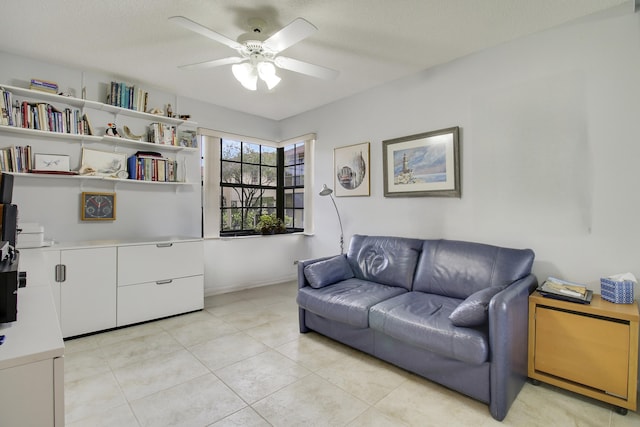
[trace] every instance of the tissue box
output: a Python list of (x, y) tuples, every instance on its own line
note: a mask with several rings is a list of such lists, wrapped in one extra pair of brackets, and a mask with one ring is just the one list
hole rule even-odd
[(630, 280), (618, 281), (607, 278), (601, 278), (601, 296), (604, 300), (616, 303), (630, 304), (634, 302), (634, 282)]

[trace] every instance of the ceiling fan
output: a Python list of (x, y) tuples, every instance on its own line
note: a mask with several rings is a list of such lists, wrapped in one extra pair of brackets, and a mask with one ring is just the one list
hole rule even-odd
[(252, 33), (251, 37), (241, 37), (238, 42), (182, 16), (172, 16), (169, 20), (183, 27), (227, 46), (237, 51), (240, 56), (235, 56), (179, 66), (179, 68), (186, 69), (208, 68), (232, 64), (232, 71), (236, 79), (246, 88), (250, 90), (256, 90), (258, 77), (265, 82), (269, 90), (275, 87), (281, 80), (276, 74), (276, 67), (287, 70), (322, 79), (329, 80), (337, 78), (339, 71), (291, 58), (278, 55), (284, 50), (308, 37), (318, 29), (314, 25), (302, 18), (298, 18), (264, 40), (262, 33), (265, 23), (257, 19), (252, 19), (249, 23)]

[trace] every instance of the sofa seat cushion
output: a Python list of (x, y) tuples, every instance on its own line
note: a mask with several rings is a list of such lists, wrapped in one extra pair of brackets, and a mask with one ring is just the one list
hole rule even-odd
[(409, 292), (379, 303), (371, 308), (369, 322), (371, 328), (404, 342), (433, 352), (443, 356), (473, 364), (481, 364), (489, 360), (489, 345), (487, 328), (465, 328), (453, 326), (449, 316), (461, 302), (460, 299), (419, 292)]
[(348, 324), (356, 327), (365, 328), (369, 327), (369, 309), (374, 305), (382, 301), (407, 292), (404, 288), (383, 285), (360, 279), (353, 278), (317, 289), (305, 287), (298, 290), (297, 302), (299, 306), (309, 311), (326, 318)]

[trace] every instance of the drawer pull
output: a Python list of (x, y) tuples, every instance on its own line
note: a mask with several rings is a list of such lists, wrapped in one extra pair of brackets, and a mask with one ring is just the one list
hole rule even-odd
[(173, 280), (171, 279), (167, 279), (169, 280), (156, 281), (156, 285), (163, 285), (172, 283)]
[(173, 243), (160, 243), (155, 245), (157, 246), (155, 247), (161, 248), (172, 247)]

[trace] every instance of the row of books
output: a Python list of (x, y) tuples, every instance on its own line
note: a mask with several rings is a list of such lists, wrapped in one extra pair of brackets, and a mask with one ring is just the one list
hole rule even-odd
[(0, 106), (1, 111), (0, 124), (9, 126), (53, 132), (81, 135), (92, 135), (93, 133), (90, 122), (87, 116), (78, 109), (65, 108), (63, 111), (48, 103), (32, 103), (15, 99), (12, 93), (0, 87), (0, 92), (2, 99)]
[(32, 90), (37, 90), (45, 92), (54, 94), (58, 94), (58, 87), (57, 83), (49, 81), (37, 79), (31, 79), (29, 88)]
[(137, 111), (145, 112), (147, 108), (148, 96), (148, 92), (144, 91), (140, 88), (120, 82), (114, 82), (112, 81), (110, 85), (109, 92), (107, 95), (107, 104), (119, 107)]
[(139, 152), (128, 158), (128, 163), (129, 179), (146, 181), (169, 182), (177, 182), (177, 174), (178, 164), (176, 160), (163, 157), (158, 153), (145, 152)]
[[(128, 163), (129, 179), (148, 181), (169, 182), (177, 182), (177, 174), (178, 164), (176, 160), (163, 157), (158, 153), (148, 152), (139, 152), (128, 158)], [(12, 172), (25, 173), (33, 171), (32, 150), (31, 146), (13, 146), (0, 148), (0, 171), (5, 172)]]
[(28, 172), (33, 169), (32, 160), (32, 151), (31, 146), (27, 145), (28, 146), (11, 146), (0, 149), (0, 170), (3, 172)]
[(148, 130), (148, 142), (159, 144), (168, 145), (177, 145), (176, 127), (162, 123), (154, 122), (149, 125)]

